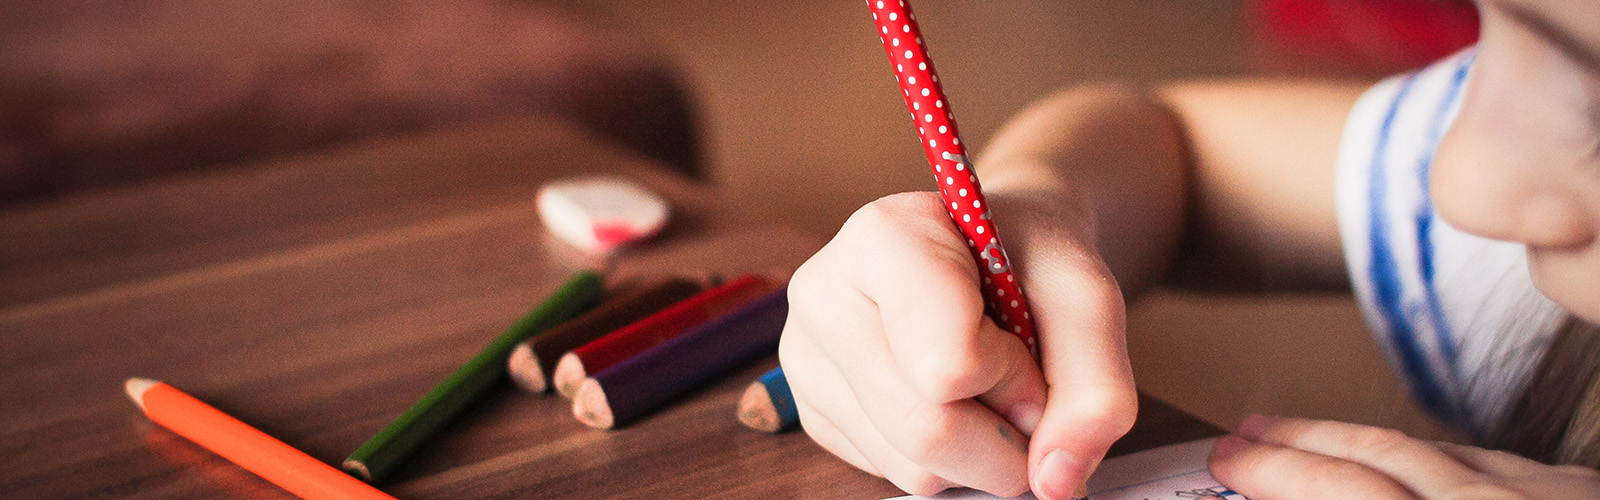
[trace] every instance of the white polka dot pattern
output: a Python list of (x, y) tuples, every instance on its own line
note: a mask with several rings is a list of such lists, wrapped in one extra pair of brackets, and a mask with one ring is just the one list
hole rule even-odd
[[(1034, 354), (1038, 354), (1034, 327), (1020, 285), (1014, 278), (1009, 259), (1002, 247), (997, 230), (993, 226), (976, 177), (939, 175), (949, 166), (959, 172), (966, 171), (971, 163), (959, 138), (958, 129), (911, 8), (904, 0), (879, 1), (867, 0), (879, 32), (888, 36), (880, 38), (903, 92), (908, 110), (918, 130), (926, 155), (937, 177), (943, 177), (939, 185), (941, 194), (950, 207), (950, 216), (965, 237), (976, 263), (983, 271), (983, 290), (988, 314), (1002, 328), (1015, 334), (1025, 342)], [(937, 109), (944, 112), (918, 112)]]

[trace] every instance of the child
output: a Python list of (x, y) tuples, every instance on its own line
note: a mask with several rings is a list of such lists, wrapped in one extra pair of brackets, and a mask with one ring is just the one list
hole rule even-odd
[[(998, 134), (980, 163), (993, 211), (1032, 304), (1043, 357), (1037, 365), (1018, 341), (983, 317), (978, 271), (935, 193), (906, 193), (877, 200), (855, 213), (832, 241), (797, 271), (789, 288), (792, 309), (779, 351), (807, 433), (830, 452), (917, 495), (962, 485), (1009, 497), (1030, 489), (1044, 500), (1068, 499), (1133, 421), (1137, 397), (1124, 348), (1124, 298), (1163, 280), (1241, 287), (1334, 286), (1349, 279), (1376, 335), (1423, 406), (1487, 446), (1512, 447), (1546, 461), (1595, 465), (1600, 409), (1600, 347), (1600, 223), (1600, 23), (1600, 3), (1547, 0), (1482, 0), (1483, 34), (1478, 46), (1424, 70), (1371, 87), (1311, 82), (1242, 82), (1179, 85), (1148, 93), (1113, 87), (1081, 88), (1036, 103)], [(1600, 498), (1600, 475), (1591, 468), (1547, 465), (1507, 453), (1412, 439), (1398, 432), (1342, 423), (1252, 416), (1215, 446), (1210, 469), (1229, 488), (1255, 500), (1338, 498)]]

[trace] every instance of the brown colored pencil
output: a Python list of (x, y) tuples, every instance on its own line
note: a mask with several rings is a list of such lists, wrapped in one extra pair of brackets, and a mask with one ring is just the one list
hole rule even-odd
[(673, 278), (628, 291), (615, 299), (604, 302), (588, 312), (543, 334), (524, 341), (515, 347), (508, 360), (508, 370), (515, 384), (531, 392), (542, 393), (551, 388), (551, 376), (559, 358), (572, 349), (601, 336), (633, 323), (644, 317), (698, 293), (702, 288), (700, 284), (685, 278)]
[(609, 429), (624, 425), (643, 417), (681, 395), (704, 386), (727, 371), (776, 351), (778, 342), (788, 311), (785, 289), (779, 289), (750, 302), (738, 310), (718, 317), (626, 360), (596, 373), (582, 382), (574, 400), (573, 414), (581, 422), (595, 428)]
[(630, 358), (639, 353), (671, 339), (713, 318), (735, 309), (755, 298), (774, 289), (777, 285), (762, 275), (746, 274), (646, 317), (640, 320), (578, 347), (563, 356), (557, 364), (553, 377), (557, 391), (567, 398), (573, 398), (582, 382), (591, 375)]

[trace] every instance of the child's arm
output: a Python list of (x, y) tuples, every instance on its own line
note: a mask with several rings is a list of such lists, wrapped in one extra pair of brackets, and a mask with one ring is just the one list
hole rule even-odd
[[(929, 493), (958, 484), (1010, 496), (1031, 488), (1043, 499), (1066, 499), (1134, 419), (1136, 397), (1124, 345), (1122, 288), (1135, 291), (1171, 276), (1175, 268), (1212, 270), (1223, 278), (1252, 273), (1249, 283), (1336, 282), (1341, 274), (1331, 186), (1334, 150), (1345, 115), (1361, 87), (1240, 83), (1177, 86), (1155, 94), (1116, 88), (1082, 88), (1048, 98), (1018, 116), (978, 161), (999, 228), (1029, 296), (1040, 335), (1042, 358), (1036, 365), (1019, 342), (981, 315), (980, 275), (935, 193), (910, 193), (883, 198), (858, 211), (825, 248), (798, 270), (790, 286), (791, 311), (780, 352), (807, 433), (836, 455), (913, 493)], [(1179, 248), (1197, 248), (1207, 259), (1179, 259)], [(1293, 273), (1266, 276), (1264, 268), (1292, 269)]]
[(1135, 292), (1156, 281), (1180, 277), (1185, 285), (1260, 288), (1344, 287), (1346, 283), (1334, 210), (1333, 184), (1336, 149), (1345, 119), (1355, 99), (1369, 84), (1304, 81), (1242, 80), (1171, 85), (1152, 94), (1124, 88), (1092, 87), (1066, 91), (1039, 102), (1012, 119), (977, 161), (987, 188), (997, 197), (1038, 192), (1030, 212), (1074, 202), (1093, 214), (1099, 228), (1095, 244), (1127, 292)]

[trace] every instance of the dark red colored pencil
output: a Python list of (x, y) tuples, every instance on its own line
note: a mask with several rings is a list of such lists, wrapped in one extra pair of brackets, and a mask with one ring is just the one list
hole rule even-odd
[(541, 393), (553, 386), (551, 377), (558, 359), (572, 349), (639, 320), (694, 295), (703, 289), (700, 284), (686, 278), (674, 278), (623, 291), (615, 298), (604, 301), (593, 309), (547, 332), (524, 341), (514, 348), (508, 359), (508, 372), (516, 384), (532, 392)]
[(764, 277), (756, 274), (747, 274), (660, 311), (641, 320), (574, 349), (562, 357), (558, 363), (553, 378), (557, 389), (564, 397), (572, 398), (585, 378), (670, 339), (712, 318), (732, 310), (752, 299), (773, 289), (776, 285)]
[(684, 393), (697, 389), (727, 371), (775, 352), (787, 314), (786, 290), (780, 289), (755, 300), (738, 310), (707, 322), (681, 335), (595, 374), (582, 383), (574, 400), (574, 414), (586, 425), (599, 428), (613, 428), (636, 420)]

